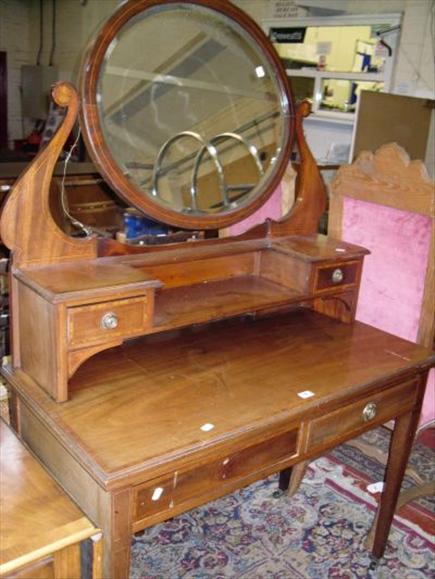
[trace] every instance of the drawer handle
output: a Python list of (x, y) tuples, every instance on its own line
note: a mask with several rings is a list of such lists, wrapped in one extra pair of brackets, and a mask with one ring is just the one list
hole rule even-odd
[(364, 408), (362, 412), (363, 419), (366, 423), (367, 422), (374, 419), (377, 413), (377, 404), (372, 402), (367, 404)]
[(344, 274), (342, 269), (338, 268), (332, 272), (331, 279), (334, 284), (337, 284), (342, 282), (344, 278)]
[(112, 312), (107, 312), (109, 313), (104, 314), (101, 319), (101, 325), (103, 329), (108, 330), (114, 329), (118, 327), (119, 320), (117, 315), (116, 314)]

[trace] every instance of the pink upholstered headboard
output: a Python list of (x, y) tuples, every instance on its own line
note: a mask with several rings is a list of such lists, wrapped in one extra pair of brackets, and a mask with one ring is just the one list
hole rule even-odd
[[(350, 198), (343, 198), (342, 238), (346, 241), (366, 247), (372, 252), (365, 260), (356, 315), (356, 319), (413, 342), (417, 341), (431, 239), (432, 221), (430, 217), (414, 213), (409, 213), (392, 208)], [(432, 369), (428, 383), (420, 423), (425, 424), (435, 419), (435, 371)]]
[[(434, 196), (434, 184), (430, 181), (422, 162), (411, 161), (405, 151), (395, 143), (382, 146), (375, 154), (363, 152), (352, 165), (341, 168), (333, 185), (330, 212), (330, 235), (368, 248), (371, 252), (365, 259), (356, 314), (356, 319), (411, 341), (432, 345), (433, 335), (433, 263), (434, 223), (433, 218)], [(432, 369), (429, 379), (420, 423), (426, 423), (435, 419), (435, 373)], [(425, 326), (430, 328), (422, 339), (422, 321), (426, 316)]]
[(371, 254), (365, 258), (361, 287), (356, 316), (358, 320), (411, 341), (417, 341), (426, 272), (429, 255), (432, 222), (428, 216), (407, 212), (392, 208), (350, 198), (343, 198), (342, 236), (343, 240), (363, 246), (370, 250)]

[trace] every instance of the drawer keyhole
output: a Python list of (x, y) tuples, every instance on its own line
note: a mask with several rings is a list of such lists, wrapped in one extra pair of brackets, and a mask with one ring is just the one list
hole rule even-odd
[(119, 321), (118, 317), (115, 313), (111, 312), (107, 312), (109, 313), (104, 314), (101, 319), (101, 324), (102, 328), (107, 330), (114, 329), (118, 327)]
[(367, 422), (374, 419), (377, 413), (377, 407), (376, 403), (371, 402), (373, 403), (368, 403), (364, 408), (362, 412), (362, 415), (365, 422)]
[(334, 284), (337, 284), (342, 282), (344, 278), (344, 274), (342, 269), (338, 268), (332, 272), (331, 279)]

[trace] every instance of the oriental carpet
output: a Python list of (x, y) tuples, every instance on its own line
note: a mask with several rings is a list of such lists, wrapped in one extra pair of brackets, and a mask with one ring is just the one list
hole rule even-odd
[[(311, 464), (296, 496), (273, 498), (277, 487), (276, 475), (136, 535), (133, 541), (131, 579), (354, 579), (422, 579), (435, 578), (434, 498), (422, 499), (403, 508), (395, 518), (384, 557), (375, 567), (364, 543), (376, 507), (376, 496), (367, 491), (367, 484), (383, 480), (383, 465), (348, 444), (344, 444)], [(410, 463), (425, 480), (435, 480), (435, 451), (428, 446), (416, 443)], [(360, 437), (371, 445), (387, 449), (390, 434), (382, 427)], [(404, 487), (413, 483), (407, 476)]]

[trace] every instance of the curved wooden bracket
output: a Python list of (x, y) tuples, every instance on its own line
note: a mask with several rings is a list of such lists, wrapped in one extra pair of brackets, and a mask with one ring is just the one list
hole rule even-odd
[[(102, 351), (119, 346), (123, 343), (123, 339), (121, 339), (110, 342), (107, 342), (90, 347), (85, 348), (81, 350), (74, 351), (67, 353), (67, 379), (71, 378), (82, 364), (90, 358)], [(67, 398), (67, 389), (65, 395), (65, 401)]]
[(308, 235), (317, 233), (320, 219), (327, 206), (327, 191), (316, 162), (306, 141), (303, 129), (303, 119), (311, 113), (311, 104), (307, 101), (303, 101), (297, 106), (295, 123), (296, 137), (296, 143), (300, 156), (300, 165), (297, 172), (295, 187), (295, 203), (287, 214), (278, 221), (269, 219), (260, 225), (254, 227), (239, 237), (245, 238), (253, 238), (267, 235), (273, 237), (292, 235)]
[(313, 301), (312, 308), (317, 312), (332, 318), (337, 319), (344, 323), (350, 323), (354, 321), (358, 295), (358, 290), (351, 290), (340, 295), (326, 296), (318, 297)]
[(14, 268), (37, 264), (45, 264), (94, 258), (97, 254), (97, 247), (95, 238), (77, 239), (71, 238), (59, 229), (52, 216), (49, 205), (49, 191), (54, 168), (64, 144), (77, 118), (79, 99), (76, 89), (69, 83), (63, 82), (55, 85), (52, 91), (52, 97), (55, 103), (67, 109), (65, 119), (49, 143), (37, 156), (17, 180), (10, 193), (1, 216), (0, 227), (2, 241), (13, 252), (13, 264)]

